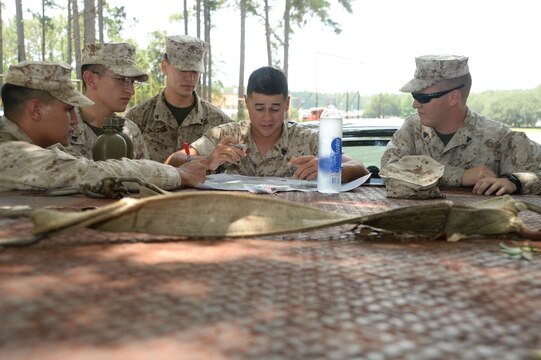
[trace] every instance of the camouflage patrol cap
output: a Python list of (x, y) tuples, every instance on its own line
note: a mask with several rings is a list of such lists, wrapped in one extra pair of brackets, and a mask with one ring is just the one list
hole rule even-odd
[(86, 44), (82, 50), (81, 55), (81, 65), (98, 64), (103, 65), (116, 74), (121, 76), (135, 78), (139, 81), (148, 81), (148, 75), (136, 66), (136, 48), (130, 44), (124, 43), (102, 43), (100, 44)]
[(387, 192), (387, 197), (394, 198), (416, 198), (421, 199), (438, 198), (445, 197), (439, 192), (438, 185), (444, 173), (444, 166), (430, 157), (423, 155), (417, 156), (405, 156), (397, 162), (389, 164), (382, 168), (379, 174), (384, 181)]
[(445, 79), (453, 79), (465, 75), (469, 73), (468, 62), (468, 58), (463, 56), (451, 55), (426, 55), (415, 58), (416, 68), (413, 79), (403, 86), (399, 91), (406, 92), (417, 92), (428, 88)]
[(33, 89), (46, 91), (59, 100), (69, 105), (81, 107), (90, 106), (94, 104), (91, 100), (74, 89), (71, 83), (71, 72), (72, 68), (69, 64), (49, 62), (25, 61), (18, 64), (10, 65), (8, 74), (5, 79), (5, 83)]
[(176, 69), (182, 71), (196, 71), (200, 73), (204, 73), (204, 67), (203, 58), (208, 47), (207, 43), (197, 38), (185, 35), (175, 35), (166, 37), (166, 53), (169, 60)]

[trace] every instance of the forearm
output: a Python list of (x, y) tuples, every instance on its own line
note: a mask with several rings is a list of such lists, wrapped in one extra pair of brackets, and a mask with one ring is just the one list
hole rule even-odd
[(74, 157), (66, 153), (51, 149), (42, 149), (34, 152), (32, 156), (21, 158), (14, 154), (15, 158), (10, 159), (8, 155), (3, 158), (3, 162), (16, 165), (2, 170), (0, 178), (0, 188), (15, 189), (48, 189), (64, 187), (77, 187), (87, 184), (93, 185), (107, 177), (114, 177), (137, 178), (147, 182), (152, 183), (167, 190), (179, 188), (181, 184), (181, 179), (175, 168), (149, 160), (131, 160), (125, 158), (121, 160), (94, 161), (81, 157)]
[(541, 174), (537, 173), (529, 172), (514, 172), (513, 174), (519, 179), (522, 185), (522, 189), (521, 194), (541, 194)]
[(178, 151), (172, 154), (166, 159), (164, 163), (175, 167), (179, 167), (188, 162), (194, 160), (203, 162), (206, 165), (210, 157), (206, 156), (201, 156), (197, 150), (190, 148), (190, 155), (187, 155), (184, 150)]
[(370, 173), (363, 164), (355, 160), (351, 159), (348, 159), (343, 162), (342, 170), (342, 174), (341, 178), (343, 183), (346, 183), (357, 179)]
[(176, 167), (177, 167), (181, 166), (195, 157), (196, 156), (192, 157), (190, 154), (190, 158), (183, 152), (185, 151), (180, 151), (172, 154), (165, 160), (164, 164), (169, 165)]

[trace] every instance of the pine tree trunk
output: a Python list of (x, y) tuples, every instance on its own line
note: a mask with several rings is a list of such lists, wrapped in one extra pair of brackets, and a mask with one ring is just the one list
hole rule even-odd
[(291, 0), (286, 0), (286, 5), (284, 13), (284, 60), (283, 71), (287, 78), (288, 72), (288, 67), (289, 45), (289, 38), (291, 30), (290, 16), (291, 4)]
[(211, 35), (211, 13), (210, 6), (208, 6), (207, 14), (206, 15), (207, 19), (205, 29), (205, 40), (208, 45), (207, 60), (207, 74), (206, 95), (207, 101), (212, 102), (212, 58)]
[[(204, 64), (205, 72), (203, 76), (202, 93), (202, 98), (208, 101), (208, 88), (210, 73), (209, 69), (210, 65), (208, 60), (210, 53), (210, 46), (204, 59)], [(203, 8), (204, 36), (204, 41), (209, 45), (209, 27), (210, 19), (209, 21), (210, 9), (210, 0), (204, 0), (203, 4), (204, 4)]]
[(45, 49), (46, 35), (46, 31), (45, 12), (45, 0), (42, 0), (42, 8), (41, 25), (42, 29), (41, 48), (41, 60), (45, 62)]
[(3, 32), (2, 27), (3, 29), (2, 9), (2, 1), (0, 0), (0, 72), (2, 76), (0, 76), (0, 88), (2, 87), (3, 83), (3, 36)]
[(196, 29), (197, 38), (201, 38), (201, 0), (197, 0), (196, 3), (196, 13), (197, 31)]
[(98, 0), (97, 4), (98, 20), (98, 25), (99, 41), (100, 43), (104, 43), (104, 27), (103, 8), (103, 0)]
[(240, 22), (241, 22), (240, 45), (240, 56), (239, 77), (238, 90), (237, 119), (242, 120), (244, 116), (244, 103), (243, 99), (244, 91), (244, 83), (245, 61), (245, 36), (246, 8), (246, 0), (241, 0), (240, 5), (240, 13), (241, 17)]
[[(196, 33), (197, 38), (201, 38), (201, 0), (197, 0), (196, 3)], [(197, 93), (201, 95), (202, 97), (202, 81), (204, 84), (205, 78), (205, 77), (204, 73), (198, 84), (196, 88)]]
[(25, 61), (26, 59), (25, 43), (24, 28), (24, 23), (22, 9), (22, 0), (16, 0), (16, 10), (17, 32), (18, 54), (18, 62)]
[(73, 29), (74, 49), (76, 68), (77, 78), (82, 80), (80, 71), (81, 61), (81, 43), (79, 19), (78, 7), (77, 0), (72, 0), (73, 20), (72, 18), (73, 24)]
[(73, 18), (71, 10), (71, 0), (67, 0), (67, 13), (68, 11), (67, 18), (67, 63), (71, 65), (73, 61), (73, 50), (72, 43), (73, 45), (72, 24), (72, 20)]
[(188, 35), (188, 15), (187, 0), (184, 0), (183, 4), (184, 8), (183, 10), (184, 18), (185, 35)]
[(84, 0), (84, 45), (94, 43), (96, 42), (96, 38), (95, 33), (96, 35), (95, 23), (96, 13), (95, 0)]
[(268, 66), (272, 66), (273, 65), (272, 60), (272, 56), (271, 35), (271, 31), (270, 24), (269, 11), (270, 9), (268, 0), (264, 1), (265, 23), (265, 32), (267, 51), (267, 56)]

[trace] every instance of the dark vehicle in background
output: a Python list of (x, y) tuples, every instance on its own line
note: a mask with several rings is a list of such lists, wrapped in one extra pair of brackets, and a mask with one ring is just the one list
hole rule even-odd
[[(373, 166), (380, 167), (380, 160), (386, 146), (395, 132), (402, 124), (403, 120), (398, 118), (384, 119), (371, 119), (358, 118), (354, 119), (343, 119), (343, 152), (347, 155), (362, 162), (366, 166)], [(317, 130), (319, 126), (319, 121), (298, 122), (299, 125), (308, 127)]]

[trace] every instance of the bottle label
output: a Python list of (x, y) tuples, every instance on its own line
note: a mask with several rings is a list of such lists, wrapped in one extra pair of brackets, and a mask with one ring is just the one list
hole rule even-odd
[(331, 143), (330, 167), (330, 172), (333, 173), (337, 173), (341, 171), (342, 163), (342, 139), (340, 138), (334, 138)]

